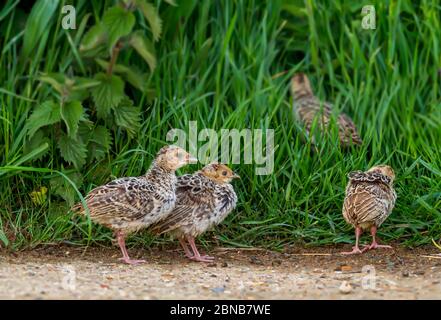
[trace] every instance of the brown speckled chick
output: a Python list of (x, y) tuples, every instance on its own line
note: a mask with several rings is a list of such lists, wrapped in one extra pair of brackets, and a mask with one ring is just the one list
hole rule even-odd
[[(199, 171), (178, 177), (177, 188), (176, 192), (177, 198), (176, 205), (171, 214), (151, 228), (153, 232), (159, 234), (168, 232), (179, 239), (187, 257), (195, 261), (210, 262), (215, 258), (208, 256), (201, 256), (197, 249), (194, 239), (215, 225), (221, 223), (224, 219), (236, 206), (237, 197), (232, 185), (230, 183), (232, 179), (240, 177), (224, 164), (209, 164)], [(189, 250), (186, 241), (188, 241), (193, 252)]]
[[(373, 167), (366, 172), (359, 171), (355, 171), (348, 174), (349, 180), (346, 190), (346, 194), (343, 206), (343, 216), (346, 221), (355, 227), (356, 243), (351, 252), (343, 252), (343, 254), (350, 254), (361, 253), (367, 250), (378, 248), (391, 248), (390, 246), (378, 245), (376, 241), (376, 233), (377, 229), (386, 219), (390, 214), (395, 204), (397, 196), (393, 187), (393, 183), (395, 176), (393, 169), (385, 164)], [(362, 250), (359, 249), (359, 238), (363, 230), (368, 230), (369, 228), (372, 236), (372, 244), (367, 246)]]
[[(291, 92), (294, 102), (294, 109), (297, 120), (304, 126), (308, 137), (315, 118), (319, 116), (317, 120), (317, 128), (325, 132), (331, 120), (333, 106), (327, 102), (322, 102), (313, 94), (308, 77), (302, 73), (298, 73), (293, 76), (291, 80)], [(336, 121), (338, 128), (339, 139), (342, 146), (347, 147), (353, 144), (360, 145), (362, 141), (352, 120), (346, 114), (342, 113), (337, 116)], [(313, 136), (312, 138), (313, 145), (315, 144)]]
[[(155, 223), (171, 212), (175, 204), (176, 198), (176, 181), (175, 170), (189, 163), (198, 161), (184, 150), (175, 146), (164, 146), (157, 154), (147, 173), (143, 176), (120, 178), (91, 190), (85, 198), (90, 214), (91, 220), (107, 227), (114, 231), (123, 255), (122, 260), (129, 264), (137, 264), (145, 261), (130, 259), (125, 246), (125, 239), (126, 235)], [(72, 210), (85, 215), (86, 211), (81, 202), (74, 206)]]

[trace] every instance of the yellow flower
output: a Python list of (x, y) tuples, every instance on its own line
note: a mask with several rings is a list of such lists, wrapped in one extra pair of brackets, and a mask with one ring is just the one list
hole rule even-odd
[(47, 187), (43, 186), (36, 190), (32, 191), (30, 194), (31, 199), (33, 203), (37, 205), (41, 205), (44, 204), (47, 198)]

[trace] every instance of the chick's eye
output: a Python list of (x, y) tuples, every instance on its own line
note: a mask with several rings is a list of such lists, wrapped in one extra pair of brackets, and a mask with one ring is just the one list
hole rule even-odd
[(227, 174), (226, 170), (225, 172), (224, 170), (222, 173), (223, 176), (226, 176)]

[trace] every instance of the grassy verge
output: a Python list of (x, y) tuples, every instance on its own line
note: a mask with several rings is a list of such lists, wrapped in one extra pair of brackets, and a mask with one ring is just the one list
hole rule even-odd
[[(256, 177), (253, 164), (235, 166), (243, 179), (235, 184), (239, 197), (239, 206), (224, 223), (203, 239), (225, 245), (278, 247), (299, 242), (311, 244), (347, 243), (353, 240), (352, 229), (342, 220), (341, 211), (347, 172), (387, 161), (397, 171), (397, 207), (378, 233), (384, 241), (398, 240), (408, 246), (430, 243), (441, 235), (441, 95), (439, 70), (441, 66), (441, 28), (440, 7), (437, 1), (422, 1), (417, 6), (409, 1), (376, 1), (377, 29), (364, 31), (361, 27), (361, 6), (338, 1), (332, 6), (307, 0), (303, 2), (272, 1), (267, 4), (256, 1), (201, 2), (175, 25), (166, 25), (173, 8), (164, 9), (164, 37), (158, 46), (158, 66), (150, 80), (157, 97), (149, 104), (145, 96), (134, 95), (135, 104), (143, 108), (143, 125), (135, 140), (122, 139), (119, 132), (113, 132), (113, 150), (102, 160), (82, 169), (82, 182), (78, 187), (83, 194), (95, 186), (116, 177), (140, 175), (146, 171), (154, 153), (165, 141), (166, 133), (173, 128), (188, 129), (188, 121), (197, 121), (199, 128), (275, 129), (275, 169), (272, 175)], [(55, 18), (29, 64), (23, 65), (18, 58), (25, 30), (13, 20), (21, 13), (16, 6), (7, 15), (1, 16), (0, 62), (0, 244), (14, 248), (66, 241), (76, 244), (96, 243), (110, 244), (110, 231), (68, 215), (66, 203), (52, 192), (49, 180), (58, 174), (75, 170), (63, 164), (53, 141), (48, 141), (49, 155), (40, 160), (30, 160), (22, 154), (26, 137), (25, 122), (35, 107), (54, 92), (36, 79), (39, 72), (66, 72), (78, 63), (66, 31), (60, 28), (61, 13)], [(309, 146), (304, 144), (300, 127), (294, 122), (288, 90), (289, 78), (297, 69), (309, 73), (317, 95), (335, 103), (337, 108), (350, 114), (359, 127), (365, 145), (361, 148), (343, 152), (331, 141), (326, 141), (318, 154), (311, 153)], [(78, 21), (88, 13), (97, 16), (106, 3), (78, 1)], [(164, 243), (167, 239), (154, 239), (144, 232), (131, 238), (137, 244)], [(49, 189), (43, 202), (32, 201), (30, 194), (43, 186)], [(121, 60), (136, 59), (122, 53)]]

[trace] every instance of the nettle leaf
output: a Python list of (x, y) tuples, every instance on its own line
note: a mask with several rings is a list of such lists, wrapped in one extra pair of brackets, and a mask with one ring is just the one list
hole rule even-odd
[(104, 159), (108, 151), (106, 148), (101, 145), (94, 142), (90, 142), (88, 145), (88, 156), (89, 162), (93, 159), (100, 161), (100, 160)]
[(133, 137), (138, 131), (140, 127), (141, 117), (140, 108), (133, 106), (133, 102), (128, 98), (123, 100), (121, 104), (116, 108), (114, 110), (115, 121), (116, 125), (126, 130), (129, 136), (129, 137)]
[[(133, 86), (143, 92), (145, 92), (147, 87), (145, 79), (147, 79), (148, 75), (142, 73), (137, 70), (130, 67), (118, 64), (115, 64), (113, 68), (114, 72), (122, 75), (124, 79), (130, 83)], [(101, 59), (96, 59), (96, 61), (103, 69), (107, 70), (109, 63)]]
[(79, 122), (84, 111), (83, 107), (79, 101), (72, 101), (64, 104), (61, 108), (61, 116), (65, 123), (67, 127), (68, 134), (72, 139), (76, 136), (78, 129)]
[(127, 35), (131, 32), (133, 27), (135, 23), (135, 16), (130, 12), (119, 6), (114, 6), (106, 11), (103, 17), (103, 22), (108, 31), (110, 48), (112, 48), (119, 39), (120, 38)]
[(85, 163), (87, 155), (87, 150), (85, 144), (81, 141), (72, 138), (64, 134), (58, 139), (58, 147), (64, 160), (74, 165), (79, 170)]
[(99, 46), (107, 41), (107, 32), (105, 26), (101, 23), (99, 23), (90, 28), (90, 29), (84, 36), (81, 42), (79, 49), (82, 52), (91, 50), (95, 49)]
[[(51, 192), (63, 198), (67, 202), (70, 207), (75, 203), (76, 195), (76, 191), (72, 185), (62, 176), (58, 176), (53, 178), (49, 180)], [(81, 174), (75, 172), (73, 173), (64, 173), (71, 181), (75, 183), (76, 187), (79, 188), (83, 183), (83, 178)]]
[(106, 154), (109, 150), (112, 142), (112, 138), (109, 131), (106, 127), (102, 126), (97, 126), (93, 131), (88, 148), (89, 152), (89, 156), (98, 160), (104, 158)]
[(64, 84), (66, 80), (65, 76), (61, 74), (57, 73), (43, 73), (38, 79), (43, 82), (50, 84), (58, 93), (62, 94), (63, 92)]
[(96, 80), (100, 81), (100, 85), (97, 86), (92, 89), (92, 96), (96, 106), (97, 112), (98, 117), (103, 118), (110, 114), (110, 110), (116, 107), (120, 103), (124, 96), (124, 83), (122, 79), (118, 76), (114, 75), (109, 75), (102, 73), (98, 73), (95, 77)]
[(93, 79), (84, 78), (76, 77), (73, 84), (69, 89), (68, 95), (69, 96), (65, 97), (65, 101), (83, 101), (89, 97), (89, 95), (90, 89), (101, 84), (101, 82)]
[(131, 68), (127, 68), (126, 72), (123, 75), (127, 82), (129, 82), (132, 86), (136, 88), (142, 92), (146, 92), (147, 88), (146, 80), (149, 74), (143, 73)]
[(93, 131), (93, 132), (92, 136), (90, 140), (99, 144), (108, 149), (110, 148), (112, 142), (112, 138), (110, 132), (105, 126), (99, 125)]
[(138, 31), (133, 34), (132, 35), (129, 42), (131, 46), (135, 49), (148, 64), (152, 72), (155, 68), (157, 63), (156, 60), (155, 52), (154, 47), (150, 40), (146, 37), (142, 34), (144, 33)]
[[(23, 153), (24, 157), (25, 156), (36, 150), (46, 143), (50, 145), (51, 140), (46, 136), (45, 135), (42, 129), (36, 131), (34, 135), (24, 144)], [(32, 159), (38, 160), (42, 158), (49, 150), (49, 148), (46, 149), (35, 157)]]
[(87, 141), (90, 139), (90, 135), (92, 131), (92, 126), (90, 125), (86, 122), (80, 121), (79, 127), (78, 130), (78, 134), (82, 141)]
[(75, 80), (73, 87), (72, 85), (72, 90), (83, 90), (92, 88), (99, 85), (102, 82), (95, 80), (91, 79), (82, 77), (77, 77), (73, 80)]
[(153, 36), (154, 41), (158, 41), (161, 35), (162, 29), (162, 21), (154, 5), (149, 2), (145, 0), (136, 0), (136, 4), (142, 12), (144, 16), (150, 25)]
[(92, 128), (94, 124), (93, 121), (91, 121), (86, 113), (83, 113), (80, 119), (80, 128), (82, 125), (89, 126), (87, 127)]
[(49, 100), (42, 103), (41, 105), (37, 106), (27, 121), (28, 136), (32, 137), (37, 130), (44, 126), (56, 123), (60, 121), (61, 119), (60, 105), (51, 100)]

